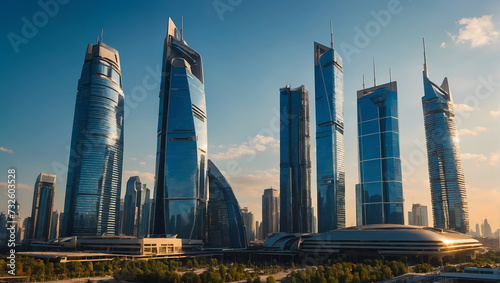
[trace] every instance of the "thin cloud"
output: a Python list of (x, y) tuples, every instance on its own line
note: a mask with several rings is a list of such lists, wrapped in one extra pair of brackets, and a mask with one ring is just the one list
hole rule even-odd
[(150, 158), (154, 158), (156, 157), (152, 155), (148, 155), (146, 157)]
[(254, 155), (258, 152), (263, 152), (269, 149), (275, 148), (279, 147), (279, 141), (278, 141), (272, 137), (266, 136), (257, 135), (249, 141), (244, 143), (240, 145), (230, 145), (226, 151), (218, 153), (211, 154), (211, 159), (233, 159), (248, 155)]
[(137, 160), (137, 158), (133, 157), (135, 158), (129, 158), (129, 160)]
[(454, 109), (455, 111), (468, 112), (475, 111), (473, 110), (475, 109), (470, 106), (466, 104), (454, 104)]
[[(30, 185), (21, 183), (17, 183), (16, 185), (16, 189), (19, 190), (21, 189), (28, 190), (32, 191), (34, 189), (34, 185)], [(4, 189), (7, 190), (9, 184), (6, 182), (0, 182), (0, 189)]]
[(141, 161), (137, 163), (140, 165), (146, 165), (146, 162)]
[(2, 151), (6, 152), (10, 154), (14, 153), (12, 149), (8, 149), (3, 147), (0, 147), (0, 151)]
[(442, 42), (440, 46), (440, 48), (445, 48), (446, 47), (446, 43), (444, 42)]
[(481, 154), (463, 153), (461, 155), (463, 160), (468, 160), (485, 161), (489, 159), (485, 156), (486, 155)]
[(499, 32), (496, 31), (494, 25), (492, 21), (492, 15), (485, 15), (481, 17), (462, 18), (458, 22), (458, 24), (465, 27), (459, 29), (459, 34), (455, 35), (448, 33), (452, 40), (457, 44), (470, 42), (472, 48), (488, 45), (497, 40), (499, 36)]
[(487, 128), (479, 126), (478, 126), (471, 130), (469, 129), (462, 129), (458, 131), (458, 135), (461, 136), (469, 135), (476, 136), (480, 133), (478, 132), (483, 132), (487, 130)]
[(490, 165), (494, 166), (499, 164), (500, 162), (500, 152), (494, 152), (490, 154), (489, 161)]
[(500, 110), (498, 111), (490, 111), (491, 116), (496, 118), (496, 117), (500, 116)]

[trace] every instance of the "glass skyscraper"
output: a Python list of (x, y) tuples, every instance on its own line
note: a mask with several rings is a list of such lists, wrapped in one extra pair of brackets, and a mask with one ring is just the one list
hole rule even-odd
[(262, 196), (262, 220), (261, 224), (262, 230), (258, 231), (261, 233), (257, 233), (262, 240), (266, 239), (269, 234), (279, 231), (280, 217), (280, 207), (279, 209), (280, 199), (279, 193), (276, 189), (270, 188), (264, 190), (264, 194)]
[(224, 247), (231, 248), (247, 248), (247, 241), (245, 227), (240, 207), (231, 187), (223, 175), (211, 160), (208, 160), (209, 197), (208, 208), (208, 241), (206, 245), (208, 247), (220, 248)]
[(127, 182), (123, 213), (124, 213), (123, 226), (122, 230), (124, 235), (135, 236), (139, 236), (140, 230), (140, 226), (142, 222), (143, 206), (145, 202), (145, 197), (141, 182), (139, 176), (131, 176)]
[(46, 240), (50, 238), (50, 234), (52, 221), (52, 212), (54, 199), (56, 179), (55, 175), (48, 174), (41, 172), (37, 179), (34, 187), (33, 202), (31, 216), (31, 225), (29, 238), (34, 239)]
[(177, 234), (179, 238), (205, 240), (206, 236), (207, 179), (206, 175), (207, 151), (207, 122), (202, 63), (201, 56), (186, 44), (172, 20), (169, 18), (167, 35), (164, 44), (164, 48), (157, 137), (157, 144), (155, 190), (154, 235)]
[(399, 141), (397, 86), (396, 81), (385, 84), (357, 91), (358, 133), (359, 159), (359, 184), (356, 188), (357, 202), (361, 201), (361, 205), (357, 204), (357, 213), (361, 212), (361, 217), (357, 217), (357, 225), (378, 224), (404, 224), (403, 195)]
[(292, 233), (312, 233), (311, 187), (311, 167), (310, 144), (309, 101), (309, 94), (303, 85), (292, 90), (289, 86), (280, 89), (280, 120), (281, 124), (280, 131), (280, 231)]
[(345, 227), (345, 176), (344, 153), (344, 125), (343, 102), (344, 98), (343, 89), (343, 74), (342, 59), (334, 49), (332, 40), (331, 47), (327, 47), (318, 43), (314, 43), (315, 86), (316, 124), (316, 148), (317, 170), (317, 207), (318, 229), (319, 233)]
[(119, 55), (115, 49), (103, 43), (102, 39), (94, 45), (88, 45), (78, 86), (71, 145), (64, 210), (64, 218), (65, 236), (84, 235), (114, 235), (118, 233), (119, 206), (121, 187), (123, 152), (124, 94), (122, 90), (122, 84)]
[(424, 94), (422, 100), (426, 138), (428, 162), (428, 168), (430, 181), (432, 206), (434, 221), (434, 227), (454, 230), (463, 233), (469, 233), (469, 227), (468, 204), (466, 198), (466, 188), (459, 147), (452, 99), (447, 79), (446, 77), (440, 87), (428, 79), (427, 65), (424, 45), (424, 69), (423, 74)]

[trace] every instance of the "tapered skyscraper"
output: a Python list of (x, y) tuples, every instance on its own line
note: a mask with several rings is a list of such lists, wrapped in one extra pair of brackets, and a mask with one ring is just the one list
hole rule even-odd
[(145, 192), (143, 191), (141, 182), (139, 176), (131, 176), (127, 182), (125, 199), (124, 200), (124, 209), (123, 211), (124, 215), (123, 226), (122, 230), (124, 235), (133, 236), (137, 236), (141, 233), (140, 228), (142, 221), (143, 206), (145, 202)]
[(466, 188), (459, 147), (452, 99), (447, 79), (446, 77), (440, 87), (428, 79), (426, 55), (424, 42), (424, 69), (423, 73), (424, 93), (422, 100), (427, 148), (429, 177), (430, 181), (432, 206), (434, 221), (434, 227), (454, 230), (466, 234), (469, 230), (468, 204), (466, 198)]
[(317, 187), (317, 207), (318, 229), (319, 233), (345, 227), (345, 183), (344, 150), (343, 83), (343, 76), (342, 59), (333, 48), (333, 35), (330, 48), (315, 42), (314, 47), (315, 82), (316, 127)]
[(167, 35), (164, 42), (164, 51), (163, 58), (157, 138), (154, 226), (153, 234), (159, 235), (170, 234), (177, 234), (179, 238), (188, 239), (206, 239), (207, 179), (206, 175), (207, 151), (207, 123), (202, 62), (201, 57), (196, 51), (189, 47), (171, 19), (169, 18)]
[(309, 94), (303, 85), (293, 90), (289, 86), (280, 89), (280, 120), (281, 124), (280, 131), (280, 231), (292, 233), (309, 233), (312, 231), (311, 190), (311, 167), (310, 144), (309, 103)]
[(359, 157), (359, 178), (360, 182), (356, 187), (357, 225), (378, 224), (404, 224), (403, 194), (399, 142), (399, 129), (397, 95), (397, 82), (390, 83), (362, 89), (357, 92), (358, 135)]
[(228, 248), (247, 248), (247, 241), (244, 221), (242, 215), (240, 207), (231, 187), (226, 179), (212, 161), (208, 160), (209, 195), (208, 210), (208, 238), (207, 247)]
[(64, 218), (65, 236), (82, 235), (114, 235), (118, 233), (119, 206), (121, 187), (123, 152), (124, 94), (122, 90), (122, 85), (119, 55), (115, 49), (103, 43), (102, 38), (94, 45), (88, 45), (81, 76), (78, 85), (70, 153), (64, 211)]
[(31, 227), (29, 230), (32, 235), (27, 235), (27, 238), (45, 240), (50, 239), (50, 234), (52, 222), (52, 213), (54, 198), (56, 180), (56, 176), (54, 175), (44, 173), (40, 173), (35, 183), (34, 190), (31, 218)]

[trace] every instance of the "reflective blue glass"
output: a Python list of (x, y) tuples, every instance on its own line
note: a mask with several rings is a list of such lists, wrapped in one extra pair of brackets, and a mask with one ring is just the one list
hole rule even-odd
[(27, 230), (30, 234), (26, 235), (26, 238), (31, 239), (47, 240), (49, 237), (52, 219), (52, 213), (55, 190), (56, 176), (54, 175), (44, 173), (40, 173), (37, 179), (34, 187), (33, 202), (31, 216), (31, 227)]
[(138, 237), (141, 231), (139, 229), (142, 217), (143, 209), (145, 198), (140, 179), (138, 176), (131, 176), (127, 182), (125, 198), (124, 199), (124, 218), (122, 230), (124, 235), (134, 236)]
[(469, 224), (468, 205), (466, 193), (466, 187), (459, 148), (453, 103), (448, 84), (447, 78), (445, 78), (441, 86), (434, 84), (427, 76), (426, 71), (424, 71), (424, 88), (425, 94), (422, 99), (427, 148), (429, 179), (430, 177), (431, 197), (434, 221), (434, 227), (449, 229), (464, 233), (468, 233), (469, 229)]
[(311, 167), (310, 144), (309, 103), (309, 95), (304, 86), (292, 89), (288, 86), (280, 89), (280, 189), (280, 231), (291, 233), (312, 233), (311, 192)]
[(175, 24), (169, 19), (167, 35), (165, 39), (160, 95), (159, 116), (157, 138), (157, 147), (155, 189), (155, 200), (153, 234), (158, 235), (175, 234), (180, 238), (206, 240), (207, 194), (207, 178), (206, 174), (207, 154), (207, 120), (201, 56), (180, 39)]
[(324, 232), (345, 227), (345, 175), (344, 152), (343, 87), (343, 74), (342, 59), (335, 50), (315, 42), (314, 46), (316, 119), (316, 145), (317, 173), (317, 206), (318, 232)]
[(386, 84), (358, 91), (357, 95), (358, 115), (358, 134), (360, 182), (357, 186), (357, 225), (376, 224), (404, 224), (403, 203), (403, 196), (400, 155), (399, 148), (399, 134), (397, 104), (397, 86), (396, 81)]
[[(65, 200), (64, 217), (65, 236), (82, 235), (114, 235), (118, 233), (118, 224), (119, 202), (121, 187), (123, 152), (123, 124), (124, 96), (121, 86), (119, 55), (117, 51), (101, 42), (94, 45), (88, 45), (81, 76), (79, 81), (76, 102)], [(111, 77), (113, 72), (117, 74), (113, 80)]]
[(215, 165), (208, 159), (209, 194), (208, 211), (208, 238), (207, 247), (220, 248), (226, 247), (229, 248), (246, 248), (247, 246), (245, 227), (240, 207), (231, 187), (225, 178)]

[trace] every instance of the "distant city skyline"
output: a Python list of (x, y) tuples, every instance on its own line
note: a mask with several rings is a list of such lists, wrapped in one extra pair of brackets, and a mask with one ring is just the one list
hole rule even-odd
[[(432, 67), (432, 77), (448, 77), (453, 94), (457, 128), (466, 183), (471, 227), (488, 217), (493, 230), (498, 229), (500, 193), (498, 174), (500, 155), (497, 126), (500, 116), (498, 89), (500, 59), (497, 55), (500, 7), (493, 1), (485, 1), (479, 5), (467, 2), (420, 2), (401, 1), (399, 5), (390, 9), (385, 2), (366, 2), (362, 5), (350, 3), (331, 3), (320, 5), (299, 2), (289, 5), (269, 3), (264, 10), (258, 3), (244, 2), (220, 18), (210, 3), (195, 4), (154, 2), (149, 5), (132, 4), (110, 14), (111, 3), (95, 5), (72, 2), (61, 6), (56, 16), (50, 17), (47, 25), (37, 27), (35, 34), (15, 49), (8, 36), (4, 36), (0, 48), (5, 55), (4, 64), (13, 68), (0, 71), (4, 80), (0, 88), (3, 104), (10, 105), (0, 115), (0, 127), (11, 132), (0, 137), (0, 170), (5, 172), (11, 165), (19, 171), (18, 192), (22, 217), (29, 216), (35, 178), (40, 171), (57, 175), (54, 209), (63, 210), (71, 137), (72, 118), (74, 113), (76, 85), (80, 74), (85, 44), (94, 41), (104, 27), (104, 41), (120, 51), (125, 95), (125, 145), (121, 196), (125, 193), (125, 181), (131, 176), (139, 175), (145, 183), (154, 184), (158, 100), (160, 86), (162, 46), (169, 14), (177, 23), (184, 14), (184, 34), (189, 36), (189, 45), (203, 55), (206, 80), (207, 113), (210, 117), (208, 146), (209, 153), (232, 185), (236, 198), (255, 213), (255, 220), (261, 220), (261, 195), (265, 188), (279, 186), (279, 140), (276, 128), (276, 115), (279, 105), (275, 90), (289, 81), (294, 88), (300, 83), (307, 85), (311, 95), (315, 94), (312, 46), (314, 41), (329, 43), (329, 20), (333, 19), (335, 47), (344, 60), (344, 125), (346, 177), (346, 227), (355, 224), (355, 185), (357, 181), (357, 160), (355, 92), (362, 85), (362, 73), (371, 74), (370, 62), (373, 56), (378, 61), (377, 77), (388, 78), (388, 67), (404, 96), (400, 98), (400, 127), (402, 170), (406, 212), (413, 202), (431, 206), (431, 199), (425, 143), (424, 125), (420, 98), (423, 93), (421, 77), (421, 37), (426, 38), (429, 63)], [(44, 10), (38, 5), (9, 2), (2, 34), (14, 33), (23, 36), (23, 16), (32, 21), (34, 13)], [(312, 201), (316, 208), (316, 141), (312, 138)], [(301, 12), (303, 19), (299, 24), (283, 20), (287, 14)], [(248, 24), (256, 17), (277, 23), (272, 25)], [(256, 37), (268, 43), (256, 49), (252, 43)], [(431, 20), (418, 25), (413, 24), (424, 15)], [(91, 22), (83, 15), (91, 10), (94, 16)], [(0, 176), (1, 189), (5, 187), (6, 174)], [(117, 21), (118, 17), (136, 19), (132, 21)], [(311, 111), (315, 110), (315, 100), (311, 99)], [(316, 125), (315, 115), (311, 115), (311, 124)], [(310, 136), (315, 136), (316, 130), (312, 127)], [(380, 27), (370, 32), (370, 27)]]

